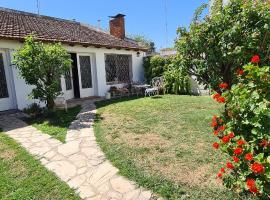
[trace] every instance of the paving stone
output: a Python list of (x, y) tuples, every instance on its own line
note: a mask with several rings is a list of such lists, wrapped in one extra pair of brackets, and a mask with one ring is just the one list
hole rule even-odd
[(151, 199), (151, 197), (152, 195), (150, 191), (142, 191), (139, 197), (137, 198), (140, 200), (146, 200)]
[(75, 164), (77, 168), (81, 168), (86, 166), (87, 164), (86, 165), (87, 161), (87, 157), (81, 154), (75, 154), (69, 157), (68, 158), (70, 162), (74, 163), (74, 166)]
[(104, 195), (104, 199), (111, 199), (109, 200), (113, 199), (118, 200), (122, 200), (123, 199), (123, 195), (115, 191), (111, 191), (113, 190), (110, 191), (106, 194)]
[(95, 192), (94, 188), (89, 185), (85, 186), (82, 186), (78, 188), (79, 193), (81, 198), (87, 198), (96, 196), (96, 192)]
[(108, 182), (117, 172), (118, 171), (112, 168), (111, 169), (107, 168), (109, 169), (104, 169), (104, 168), (99, 166), (99, 168), (95, 171), (94, 171), (92, 176), (89, 178), (88, 178), (87, 182), (92, 185), (95, 185), (95, 187), (99, 187), (104, 184)]
[(61, 154), (65, 156), (69, 156), (78, 152), (79, 152), (79, 144), (81, 144), (77, 141), (71, 141), (71, 142), (64, 144), (58, 147), (58, 152)]
[(87, 172), (88, 168), (87, 167), (83, 167), (77, 170), (77, 174), (82, 175), (80, 174), (85, 174)]
[(97, 195), (97, 196), (86, 198), (86, 200), (108, 200), (103, 198), (102, 197), (101, 195)]
[(48, 152), (44, 155), (44, 158), (50, 159), (54, 157), (54, 156), (58, 153), (53, 150), (52, 150)]
[(141, 191), (139, 190), (141, 189), (135, 189), (137, 190), (132, 190), (125, 194), (123, 199), (127, 200), (131, 200), (138, 199), (139, 196)]
[(115, 178), (110, 180), (112, 187), (114, 190), (122, 194), (126, 193), (135, 189), (135, 186), (129, 182), (129, 181), (122, 177), (119, 176)]
[(76, 175), (76, 167), (69, 162), (67, 161), (53, 161), (55, 162), (51, 162), (46, 165), (47, 168), (55, 172), (62, 180), (66, 181), (70, 179), (72, 177)]
[(79, 175), (73, 178), (69, 181), (68, 180), (68, 185), (71, 187), (76, 189), (85, 182), (87, 177), (85, 176), (87, 175), (81, 174), (83, 175)]

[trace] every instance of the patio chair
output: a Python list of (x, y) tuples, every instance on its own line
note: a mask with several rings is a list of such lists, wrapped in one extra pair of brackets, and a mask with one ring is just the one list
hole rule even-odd
[(152, 86), (151, 88), (147, 88), (145, 91), (145, 96), (149, 96), (147, 95), (151, 96), (158, 95), (161, 88), (162, 90), (163, 88), (163, 86), (164, 82), (163, 77), (156, 77), (152, 79)]
[(68, 110), (67, 106), (67, 102), (65, 98), (66, 97), (56, 97), (55, 101), (54, 99), (55, 104), (55, 108), (64, 108), (67, 113), (67, 108)]

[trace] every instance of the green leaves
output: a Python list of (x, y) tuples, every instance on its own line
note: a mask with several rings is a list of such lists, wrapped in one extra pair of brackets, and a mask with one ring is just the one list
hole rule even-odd
[(261, 64), (270, 65), (270, 58), (268, 48), (270, 41), (269, 27), (270, 25), (270, 9), (267, 2), (257, 1), (255, 7), (253, 0), (241, 1), (243, 0), (230, 0), (230, 2), (227, 6), (223, 6), (221, 0), (216, 0), (214, 5), (211, 10), (211, 16), (206, 16), (202, 21), (199, 16), (204, 6), (200, 7), (195, 13), (195, 17), (193, 21), (190, 25), (190, 29), (180, 28), (178, 30), (178, 38), (175, 45), (179, 53), (184, 60), (183, 64), (188, 70), (191, 75), (196, 75), (200, 82), (206, 84), (210, 84), (214, 90), (219, 91), (217, 83), (222, 82), (226, 82), (230, 85), (237, 83), (236, 72), (237, 68), (249, 62), (251, 58), (255, 53), (259, 55), (263, 58)]
[[(249, 64), (243, 67), (245, 74), (238, 77), (238, 83), (232, 86), (230, 90), (225, 91), (222, 95), (226, 97), (226, 110), (222, 117), (224, 120), (224, 125), (227, 131), (223, 132), (223, 135), (227, 135), (230, 131), (236, 133), (236, 137), (227, 144), (223, 144), (221, 148), (223, 152), (227, 153), (228, 155), (233, 156), (232, 149), (239, 148), (239, 147), (243, 149), (243, 154), (239, 155), (238, 154), (239, 162), (234, 165), (236, 167), (230, 176), (234, 178), (228, 179), (227, 176), (223, 180), (225, 185), (231, 188), (240, 188), (244, 191), (246, 188), (246, 181), (253, 178), (256, 182), (255, 186), (260, 192), (258, 195), (263, 199), (270, 199), (270, 192), (268, 188), (270, 183), (270, 115), (269, 117), (270, 110), (269, 106), (270, 94), (269, 96), (270, 77), (269, 73), (270, 67), (266, 66), (262, 67)], [(259, 166), (263, 166), (260, 175), (254, 172)], [(245, 144), (240, 146), (237, 142), (240, 138), (244, 140)], [(253, 166), (254, 162), (257, 165)], [(250, 160), (250, 154), (252, 155)]]
[(59, 44), (44, 44), (40, 42), (34, 40), (33, 36), (29, 36), (25, 38), (25, 42), (23, 46), (15, 53), (13, 63), (19, 70), (22, 77), (23, 77), (27, 84), (35, 86), (30, 96), (41, 101), (45, 101), (48, 108), (52, 108), (54, 103), (54, 99), (60, 94), (59, 88), (60, 84), (60, 76), (70, 69), (71, 65), (71, 61), (70, 56), (64, 48)]

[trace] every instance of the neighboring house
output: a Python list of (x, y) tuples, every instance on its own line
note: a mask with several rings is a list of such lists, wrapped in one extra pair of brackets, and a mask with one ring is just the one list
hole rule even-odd
[(93, 96), (105, 96), (105, 94), (112, 85), (120, 86), (124, 83), (128, 83), (132, 81), (143, 81), (144, 77), (143, 63), (143, 59), (146, 49), (131, 41), (125, 37), (125, 24), (124, 15), (119, 14), (111, 18), (110, 23), (110, 34), (103, 31), (78, 22), (61, 19), (8, 9), (0, 8), (0, 111), (11, 109), (23, 109), (32, 103), (37, 101), (29, 99), (29, 95), (33, 87), (26, 84), (24, 80), (20, 77), (17, 68), (11, 66), (13, 53), (22, 46), (25, 36), (32, 34), (39, 40), (45, 42), (61, 42), (64, 47), (71, 55), (73, 62), (72, 69), (61, 78), (61, 86), (63, 95), (66, 99), (90, 97)]
[[(196, 76), (190, 76), (190, 83), (191, 89), (191, 93), (195, 95), (208, 95), (210, 94), (210, 90), (205, 87), (206, 86), (198, 83)], [(160, 56), (165, 57), (173, 56), (177, 54), (177, 50), (173, 48), (163, 48), (165, 49), (160, 49), (160, 53), (159, 51)]]
[(177, 51), (173, 48), (162, 48), (164, 49), (160, 49), (160, 56), (167, 57), (168, 56), (172, 56), (177, 54)]

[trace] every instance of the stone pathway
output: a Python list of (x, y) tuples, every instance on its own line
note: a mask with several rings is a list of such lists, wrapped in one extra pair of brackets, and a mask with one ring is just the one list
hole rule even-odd
[(5, 133), (17, 141), (32, 154), (39, 159), (44, 166), (55, 173), (61, 180), (65, 181), (68, 185), (76, 190), (82, 199), (97, 200), (146, 200), (154, 198), (151, 192), (137, 187), (134, 183), (119, 175), (118, 174), (118, 169), (116, 168), (108, 161), (96, 142), (92, 126), (95, 113), (95, 107), (92, 101), (87, 101), (82, 104), (82, 109), (77, 118), (70, 126), (66, 138), (66, 143), (64, 144), (46, 134), (41, 133), (40, 131), (33, 127), (28, 125), (21, 120), (19, 118), (18, 114), (4, 115), (0, 115), (0, 126), (4, 129)]

